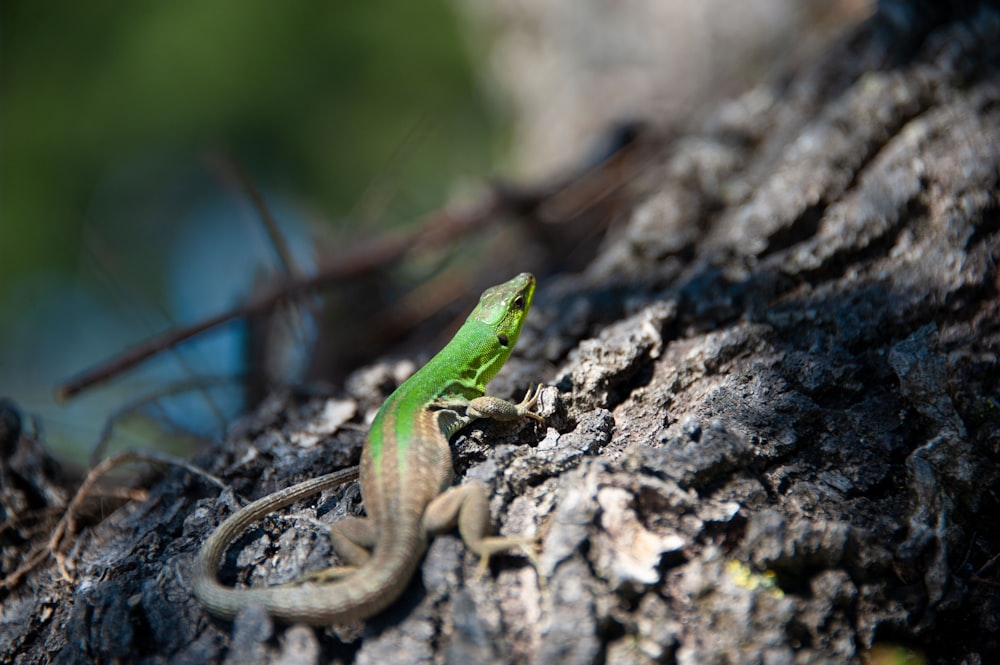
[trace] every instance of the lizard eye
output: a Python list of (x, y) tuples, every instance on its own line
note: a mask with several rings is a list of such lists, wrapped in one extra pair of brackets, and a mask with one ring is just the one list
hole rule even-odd
[(508, 336), (504, 333), (500, 333), (497, 337), (499, 344), (503, 347), (507, 347), (509, 342)]
[(512, 303), (512, 309), (519, 311), (524, 310), (525, 300), (523, 295), (518, 295)]

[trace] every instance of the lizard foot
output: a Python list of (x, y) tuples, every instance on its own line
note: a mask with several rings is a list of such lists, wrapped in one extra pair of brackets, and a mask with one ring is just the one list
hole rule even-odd
[(518, 550), (524, 554), (535, 569), (538, 570), (538, 552), (540, 540), (539, 536), (512, 536), (508, 537), (489, 537), (482, 540), (478, 545), (475, 550), (480, 556), (474, 579), (478, 581), (484, 576), (488, 569), (490, 558), (495, 554), (514, 550)]
[(544, 384), (539, 383), (529, 388), (525, 396), (520, 403), (516, 405), (517, 411), (520, 416), (526, 416), (544, 424), (544, 418), (532, 410), (537, 402)]

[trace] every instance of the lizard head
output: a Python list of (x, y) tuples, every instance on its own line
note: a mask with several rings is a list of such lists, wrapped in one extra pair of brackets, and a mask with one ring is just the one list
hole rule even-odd
[(506, 360), (517, 341), (532, 301), (537, 281), (531, 273), (522, 273), (504, 283), (487, 289), (481, 296), (478, 304), (470, 315), (468, 321), (487, 326), (492, 334), (492, 339), (485, 340), (487, 355), (494, 356), (499, 360), (496, 369)]

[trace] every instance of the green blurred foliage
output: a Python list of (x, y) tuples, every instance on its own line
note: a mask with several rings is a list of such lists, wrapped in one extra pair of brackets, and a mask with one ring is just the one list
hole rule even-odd
[[(253, 173), (262, 185), (310, 202), (328, 220), (345, 216), (372, 180), (391, 167), (401, 189), (420, 193), (409, 215), (438, 202), (455, 173), (485, 170), (490, 154), (489, 111), (482, 102), (450, 9), (445, 2), (317, 2), (313, 0), (173, 0), (166, 2), (4, 0), (0, 7), (0, 295), (17, 274), (44, 268), (71, 268), (78, 259), (83, 223), (101, 226), (91, 207), (93, 193), (122, 165), (153, 163), (150, 174), (159, 179), (196, 165), (202, 151), (220, 148)], [(394, 155), (421, 126), (411, 154), (396, 167)], [(157, 182), (146, 182), (149, 191), (156, 192)]]
[[(169, 374), (155, 365), (58, 407), (51, 399), (55, 384), (154, 333), (234, 305), (249, 292), (266, 263), (245, 249), (266, 241), (245, 196), (224, 181), (210, 159), (221, 154), (253, 177), (281, 222), (294, 222), (298, 241), (311, 243), (302, 219), (334, 222), (339, 235), (357, 234), (361, 223), (397, 224), (440, 205), (459, 176), (486, 173), (497, 145), (496, 118), (476, 80), (469, 51), (447, 1), (324, 2), (312, 0), (190, 0), (150, 1), (0, 0), (0, 391), (43, 420), (50, 443), (76, 456), (93, 443), (107, 415), (142, 393), (162, 388)], [(178, 262), (205, 286), (202, 303), (178, 306)], [(203, 369), (195, 344), (187, 344), (188, 366)], [(226, 279), (246, 285), (239, 293), (226, 285)]]

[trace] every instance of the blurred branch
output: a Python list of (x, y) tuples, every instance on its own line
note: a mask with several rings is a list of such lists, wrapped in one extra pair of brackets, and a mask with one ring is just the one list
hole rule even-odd
[[(62, 400), (69, 399), (84, 390), (112, 378), (161, 352), (229, 321), (263, 313), (341, 280), (372, 273), (412, 253), (450, 244), (472, 232), (482, 230), (491, 218), (506, 214), (562, 226), (568, 222), (581, 219), (585, 213), (610, 200), (633, 178), (642, 154), (633, 150), (636, 135), (634, 128), (623, 134), (617, 129), (615, 145), (570, 176), (555, 184), (535, 187), (520, 187), (495, 183), (478, 199), (466, 205), (447, 205), (425, 216), (420, 223), (406, 230), (389, 230), (368, 241), (337, 254), (313, 275), (293, 278), (238, 306), (197, 323), (171, 330), (149, 339), (74, 377), (56, 388), (56, 396)], [(566, 257), (574, 246), (565, 230), (561, 227), (558, 234), (537, 234), (550, 255)], [(232, 174), (239, 182), (265, 220), (270, 216), (259, 192), (246, 177), (232, 169)], [(576, 232), (580, 241), (594, 234), (593, 226), (582, 225)], [(597, 224), (603, 229), (610, 221), (605, 217)]]
[(427, 217), (423, 223), (408, 231), (389, 231), (366, 243), (342, 253), (314, 275), (289, 281), (239, 306), (194, 324), (171, 330), (147, 340), (100, 364), (57, 387), (56, 394), (59, 399), (68, 399), (86, 389), (113, 377), (135, 366), (162, 351), (231, 320), (267, 311), (283, 303), (317, 290), (335, 281), (364, 274), (401, 257), (416, 245), (428, 246), (451, 240), (467, 233), (498, 210), (499, 196), (486, 196), (473, 207), (461, 210), (443, 209)]

